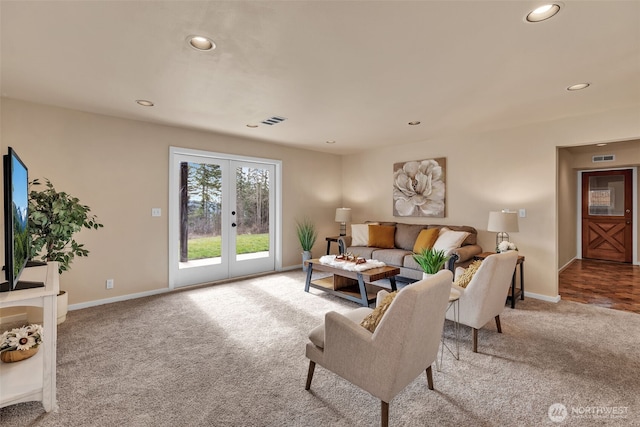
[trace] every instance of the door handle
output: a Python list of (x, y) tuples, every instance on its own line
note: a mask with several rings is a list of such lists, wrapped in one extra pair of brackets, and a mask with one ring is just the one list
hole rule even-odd
[(233, 226), (231, 227), (236, 227), (237, 225), (235, 222), (231, 224)]

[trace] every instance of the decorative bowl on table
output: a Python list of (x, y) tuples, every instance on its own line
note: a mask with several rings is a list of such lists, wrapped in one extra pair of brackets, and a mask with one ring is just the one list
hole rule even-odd
[(42, 341), (43, 329), (41, 325), (33, 324), (3, 332), (0, 338), (0, 361), (7, 363), (12, 363), (27, 359), (36, 354)]

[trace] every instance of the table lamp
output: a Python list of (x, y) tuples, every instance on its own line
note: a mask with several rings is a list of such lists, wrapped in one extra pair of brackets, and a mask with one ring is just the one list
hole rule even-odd
[(340, 222), (340, 236), (346, 236), (346, 223), (351, 221), (351, 208), (337, 208), (335, 216), (335, 222)]
[(487, 231), (497, 233), (496, 238), (496, 249), (501, 241), (509, 241), (509, 236), (508, 232), (518, 232), (518, 219), (517, 212), (511, 212), (503, 210), (504, 211), (491, 211), (489, 217)]

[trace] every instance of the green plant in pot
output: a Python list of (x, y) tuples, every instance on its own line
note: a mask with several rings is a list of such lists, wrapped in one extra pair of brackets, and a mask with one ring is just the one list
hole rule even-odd
[[(89, 252), (83, 245), (75, 240), (74, 236), (84, 228), (91, 229), (97, 229), (104, 227), (92, 213), (89, 207), (80, 203), (79, 199), (65, 192), (58, 192), (47, 178), (43, 184), (36, 179), (30, 182), (28, 229), (32, 239), (31, 252), (34, 259), (47, 262), (54, 261), (58, 262), (60, 274), (70, 269), (70, 265), (76, 256), (81, 257), (87, 257)], [(66, 317), (66, 301), (68, 297), (65, 291), (61, 291), (58, 297), (59, 302), (58, 323), (62, 322)], [(43, 189), (35, 188), (44, 185)]]
[(424, 248), (422, 251), (413, 255), (414, 260), (419, 264), (425, 274), (429, 275), (434, 274), (441, 270), (448, 260), (449, 256), (445, 254), (445, 250), (436, 250), (432, 248)]
[(317, 231), (315, 225), (307, 217), (303, 220), (297, 222), (296, 227), (296, 231), (299, 241), (301, 247), (303, 251), (302, 255), (302, 259), (303, 271), (307, 271), (307, 268), (304, 263), (307, 260), (312, 258), (311, 251), (314, 244), (317, 238)]

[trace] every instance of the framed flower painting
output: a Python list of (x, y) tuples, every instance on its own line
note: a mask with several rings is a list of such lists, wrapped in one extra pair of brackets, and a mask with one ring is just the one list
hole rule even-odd
[(393, 164), (393, 215), (401, 217), (430, 217), (441, 218), (445, 217), (446, 187), (445, 182), (446, 158), (439, 158), (398, 163)]

